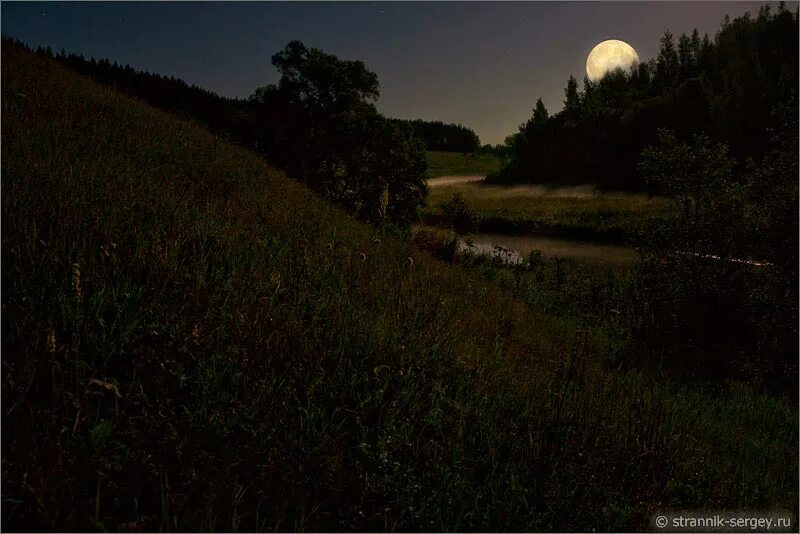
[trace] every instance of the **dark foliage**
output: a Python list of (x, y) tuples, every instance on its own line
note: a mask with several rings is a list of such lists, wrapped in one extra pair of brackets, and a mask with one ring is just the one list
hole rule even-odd
[(643, 248), (644, 260), (638, 271), (638, 291), (631, 293), (631, 309), (639, 310), (629, 318), (637, 356), (679, 370), (759, 380), (772, 387), (796, 389), (797, 377), (798, 183), (798, 111), (796, 103), (774, 117), (779, 126), (770, 139), (767, 152), (758, 162), (751, 160), (744, 169), (738, 170), (726, 144), (712, 143), (704, 133), (689, 141), (679, 141), (672, 132), (661, 131), (659, 144), (644, 151), (640, 168), (654, 188), (672, 198), (678, 218), (651, 230)]
[[(249, 99), (226, 98), (178, 79), (136, 70), (105, 59), (97, 60), (40, 48), (34, 51), (37, 55), (56, 60), (73, 70), (180, 117), (199, 122), (220, 137), (261, 153), (289, 174), (365, 219), (375, 223), (391, 222), (403, 226), (414, 220), (427, 191), (424, 181), (426, 165), (423, 147), (407, 122), (387, 119), (378, 114), (373, 104), (379, 95), (377, 76), (360, 61), (346, 61), (295, 41), (273, 56), (272, 62), (282, 75), (279, 84), (258, 88)], [(444, 129), (464, 135), (463, 130), (474, 136), (474, 147), (479, 146), (475, 134), (462, 127), (449, 125)]]
[(755, 18), (746, 15), (724, 23), (713, 40), (694, 32), (690, 36), (681, 35), (676, 46), (672, 33), (666, 32), (661, 39), (658, 57), (627, 72), (620, 70), (610, 73), (596, 83), (585, 79), (581, 92), (575, 79), (571, 77), (565, 90), (564, 108), (549, 118), (543, 107), (538, 105), (533, 115), (508, 142), (514, 157), (508, 166), (491, 178), (498, 183), (520, 182), (569, 184), (592, 183), (607, 189), (643, 190), (648, 187), (637, 171), (638, 156), (644, 148), (656, 142), (659, 128), (669, 128), (682, 140), (702, 132), (727, 145), (739, 165), (749, 158), (761, 158), (769, 148), (767, 130), (776, 126), (775, 109), (797, 98), (798, 54), (798, 13), (791, 13), (782, 6), (775, 12), (765, 5)]
[(256, 135), (267, 155), (290, 174), (303, 180), (307, 185), (372, 222), (383, 222), (386, 217), (403, 226), (417, 218), (417, 209), (428, 193), (424, 178), (426, 163), (423, 145), (416, 139), (408, 126), (385, 118), (376, 111), (374, 104), (379, 94), (377, 77), (359, 61), (346, 61), (295, 41), (273, 57), (272, 62), (282, 74), (278, 84), (259, 88), (248, 101), (254, 112)]
[(458, 234), (468, 234), (476, 232), (480, 224), (480, 217), (474, 213), (467, 207), (464, 199), (459, 193), (455, 193), (449, 200), (442, 204), (441, 208), (443, 216), (450, 226), (450, 228)]
[(424, 142), (427, 150), (472, 153), (478, 151), (481, 147), (478, 135), (472, 130), (460, 124), (446, 124), (441, 121), (408, 120), (394, 119), (398, 122), (410, 124), (415, 136)]
[(563, 110), (550, 117), (539, 100), (531, 118), (506, 143), (513, 156), (508, 166), (489, 179), (502, 183), (527, 182), (564, 184), (593, 183), (605, 189), (645, 190), (671, 199), (676, 216), (644, 227), (638, 240), (644, 257), (617, 308), (618, 326), (631, 340), (625, 351), (627, 362), (691, 376), (709, 376), (753, 380), (772, 388), (796, 390), (797, 372), (798, 270), (797, 143), (798, 15), (780, 6), (775, 12), (765, 5), (754, 19), (748, 15), (724, 22), (713, 40), (696, 32), (675, 38), (667, 31), (661, 39), (657, 58), (628, 72), (617, 70), (595, 83), (585, 80), (582, 92), (573, 77), (567, 83)]

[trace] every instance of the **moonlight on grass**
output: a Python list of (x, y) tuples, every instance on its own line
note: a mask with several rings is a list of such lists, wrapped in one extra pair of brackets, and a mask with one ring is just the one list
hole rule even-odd
[(589, 78), (592, 82), (598, 81), (607, 73), (619, 68), (627, 70), (639, 64), (639, 58), (633, 47), (623, 41), (617, 40), (606, 40), (598, 44), (592, 49), (587, 58), (586, 65), (586, 71)]

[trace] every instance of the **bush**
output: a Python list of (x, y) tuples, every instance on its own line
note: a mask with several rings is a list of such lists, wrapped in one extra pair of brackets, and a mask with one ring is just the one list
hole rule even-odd
[(460, 193), (455, 193), (451, 199), (441, 204), (441, 210), (445, 220), (455, 232), (461, 235), (473, 233), (477, 232), (480, 225), (480, 216), (468, 208), (463, 197)]

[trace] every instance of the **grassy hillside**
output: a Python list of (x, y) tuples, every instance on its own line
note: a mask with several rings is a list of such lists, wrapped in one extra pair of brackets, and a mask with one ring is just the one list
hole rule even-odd
[(315, 196), (250, 153), (218, 142), (209, 133), (6, 45), (2, 51), (2, 379), (3, 529), (214, 530), (433, 530), (642, 529), (654, 510), (670, 508), (794, 508), (797, 498), (797, 405), (733, 384), (715, 391), (629, 373), (608, 372), (594, 363), (597, 350), (582, 330), (535, 312), (506, 291), (432, 259), (396, 238), (381, 236)]
[(430, 224), (443, 224), (441, 205), (451, 199), (454, 194), (461, 194), (468, 209), (480, 216), (480, 227), (482, 231), (509, 234), (541, 233), (550, 235), (619, 243), (625, 243), (635, 240), (643, 225), (668, 218), (670, 214), (670, 205), (667, 199), (632, 193), (593, 193), (584, 186), (551, 190), (543, 186), (501, 186), (466, 183), (431, 188), (427, 206), (422, 213), (423, 219)]
[(451, 175), (476, 175), (485, 176), (499, 170), (501, 166), (501, 162), (496, 156), (488, 154), (467, 154), (456, 152), (432, 151), (427, 151), (428, 166), (427, 177), (432, 178)]

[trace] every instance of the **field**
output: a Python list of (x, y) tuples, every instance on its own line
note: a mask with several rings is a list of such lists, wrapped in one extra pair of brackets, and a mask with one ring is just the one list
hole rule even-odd
[(795, 401), (735, 382), (713, 385), (693, 384), (632, 369), (621, 372), (605, 364), (609, 344), (565, 308), (557, 314), (536, 304), (533, 284), (520, 294), (513, 275), (484, 273), (439, 262), (400, 236), (386, 235), (356, 221), (245, 150), (224, 144), (204, 130), (97, 85), (7, 44), (2, 49), (2, 172), (3, 530), (372, 530), (643, 530), (657, 509), (795, 509), (797, 501), (797, 410)]
[(483, 177), (500, 169), (501, 162), (496, 156), (488, 154), (466, 154), (454, 152), (432, 151), (427, 151), (428, 166), (427, 177), (432, 178), (443, 176), (456, 175), (478, 175)]
[(635, 242), (641, 231), (643, 225), (666, 219), (670, 213), (670, 206), (666, 199), (631, 193), (607, 193), (595, 192), (586, 186), (551, 189), (541, 186), (515, 186), (509, 187), (489, 185), (477, 182), (431, 187), (428, 204), (422, 215), (425, 223), (437, 225), (447, 224), (442, 218), (441, 205), (457, 194), (461, 195), (469, 209), (480, 217), (480, 231), (514, 235), (536, 233), (563, 237), (621, 244)]

